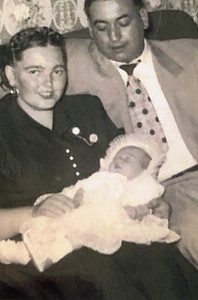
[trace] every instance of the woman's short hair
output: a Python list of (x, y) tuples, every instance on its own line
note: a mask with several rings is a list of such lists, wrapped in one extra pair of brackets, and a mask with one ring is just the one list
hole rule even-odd
[(2, 88), (6, 88), (11, 89), (11, 87), (5, 73), (5, 65), (9, 65), (13, 66), (15, 61), (19, 61), (22, 59), (22, 55), (24, 51), (30, 48), (37, 47), (45, 47), (48, 45), (58, 47), (62, 50), (63, 58), (66, 65), (66, 59), (65, 40), (62, 34), (56, 32), (50, 28), (46, 27), (39, 27), (34, 27), (28, 28), (20, 31), (13, 36), (8, 44), (0, 46), (0, 74), (1, 80), (0, 84)]
[[(92, 3), (98, 0), (85, 0), (84, 5), (84, 10), (88, 18), (90, 18), (89, 10)], [(131, 0), (134, 5), (140, 8), (144, 6), (143, 0)], [(102, 0), (105, 1), (107, 0)]]

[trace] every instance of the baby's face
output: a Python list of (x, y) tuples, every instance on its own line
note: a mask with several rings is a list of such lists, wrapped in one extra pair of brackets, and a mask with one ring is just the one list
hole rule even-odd
[(136, 177), (141, 174), (144, 169), (146, 169), (147, 166), (144, 168), (141, 163), (143, 156), (148, 156), (144, 151), (138, 148), (130, 146), (123, 148), (117, 152), (117, 153), (114, 157), (109, 167), (109, 172), (119, 173), (125, 176), (129, 179), (134, 179), (132, 178)]

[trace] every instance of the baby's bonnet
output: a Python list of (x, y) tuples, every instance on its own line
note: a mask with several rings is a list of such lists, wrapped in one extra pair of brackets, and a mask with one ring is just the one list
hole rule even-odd
[(157, 178), (159, 170), (162, 165), (165, 161), (165, 155), (155, 141), (153, 141), (151, 137), (146, 135), (142, 136), (138, 136), (137, 134), (128, 134), (124, 135), (121, 135), (117, 137), (111, 142), (109, 147), (107, 150), (106, 155), (104, 158), (100, 159), (100, 171), (108, 171), (109, 169), (110, 164), (115, 156), (121, 149), (125, 147), (132, 146), (140, 148), (146, 152), (151, 158), (151, 160), (148, 167), (146, 171), (147, 174), (152, 176), (153, 178)]

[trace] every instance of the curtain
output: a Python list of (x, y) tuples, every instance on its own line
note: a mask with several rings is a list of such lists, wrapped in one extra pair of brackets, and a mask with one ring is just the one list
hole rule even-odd
[[(11, 36), (21, 29), (37, 25), (44, 26), (49, 26), (59, 32), (64, 33), (82, 28), (87, 26), (87, 21), (83, 9), (84, 0), (0, 0), (0, 44), (8, 41)], [(198, 0), (145, 0), (145, 4), (148, 10), (149, 11), (165, 9), (178, 9), (186, 12), (191, 15), (195, 22), (198, 24)]]

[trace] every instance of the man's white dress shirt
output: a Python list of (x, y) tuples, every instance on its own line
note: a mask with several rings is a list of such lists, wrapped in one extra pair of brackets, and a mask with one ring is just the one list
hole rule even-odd
[[(174, 117), (172, 113), (168, 103), (163, 93), (156, 74), (153, 63), (152, 54), (148, 43), (145, 39), (145, 47), (143, 53), (131, 63), (138, 63), (134, 70), (133, 75), (141, 81), (145, 87), (151, 99), (161, 123), (163, 129), (168, 143), (169, 149), (167, 153), (166, 161), (160, 170), (158, 177), (160, 181), (166, 180), (174, 175), (183, 171), (197, 164), (196, 160), (192, 156), (186, 146), (180, 133)], [(112, 61), (115, 66), (116, 67), (125, 83), (127, 85), (128, 78), (128, 74), (123, 70), (118, 67), (124, 63)]]

